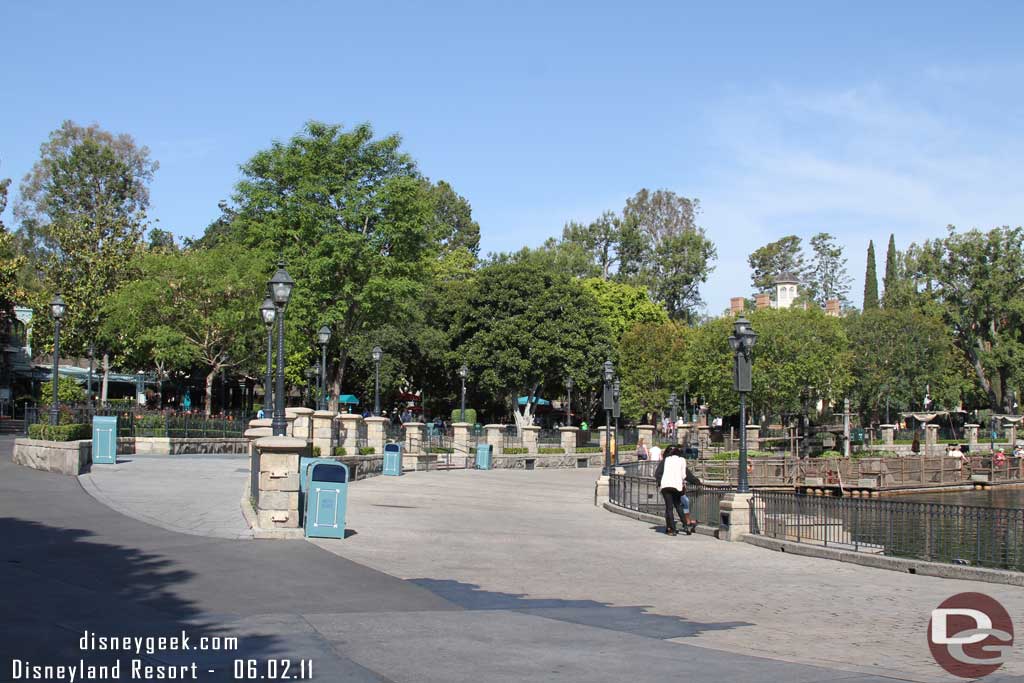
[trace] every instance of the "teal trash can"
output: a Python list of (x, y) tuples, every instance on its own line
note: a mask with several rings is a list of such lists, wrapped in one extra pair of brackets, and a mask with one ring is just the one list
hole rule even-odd
[(92, 464), (116, 464), (117, 436), (117, 416), (94, 416), (92, 432)]
[(489, 444), (482, 444), (477, 446), (476, 457), (476, 469), (487, 470), (491, 469), (492, 462), (493, 446)]
[(400, 476), (403, 474), (402, 467), (402, 448), (400, 444), (394, 443), (385, 444), (383, 459), (383, 475), (392, 476)]
[(349, 470), (346, 465), (333, 461), (317, 461), (309, 464), (305, 513), (305, 537), (343, 539), (345, 535), (345, 521), (347, 506), (347, 493), (349, 477)]
[(309, 466), (315, 462), (337, 462), (330, 458), (306, 456), (301, 456), (299, 465), (300, 479), (300, 493), (304, 494), (307, 490), (309, 470)]

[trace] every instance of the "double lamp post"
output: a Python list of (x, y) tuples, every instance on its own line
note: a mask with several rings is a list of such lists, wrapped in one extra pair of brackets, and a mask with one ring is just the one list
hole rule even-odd
[(746, 394), (752, 390), (752, 360), (751, 353), (758, 336), (750, 326), (750, 322), (741, 315), (734, 324), (734, 333), (728, 338), (729, 344), (734, 354), (734, 390), (740, 394), (740, 448), (738, 468), (738, 477), (737, 492), (742, 493), (749, 493), (749, 486), (747, 472)]
[(621, 391), (619, 382), (614, 373), (614, 366), (611, 360), (607, 360), (603, 365), (603, 407), (605, 411), (605, 466), (603, 474), (610, 475), (613, 467), (611, 445), (614, 438), (612, 430), (612, 418), (618, 419), (621, 413), (620, 400)]

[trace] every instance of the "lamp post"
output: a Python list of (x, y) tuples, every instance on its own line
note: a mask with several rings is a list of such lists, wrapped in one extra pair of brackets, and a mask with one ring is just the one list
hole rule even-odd
[(677, 394), (673, 392), (669, 396), (670, 420), (673, 426), (674, 426), (677, 420), (677, 416), (678, 400)]
[(331, 338), (331, 330), (327, 325), (323, 325), (318, 332), (318, 342), (321, 348), (320, 378), (320, 383), (317, 404), (318, 410), (327, 410), (326, 400), (327, 360), (326, 358), (327, 348)]
[[(140, 370), (136, 374), (137, 379), (136, 382), (136, 400), (135, 402), (137, 410), (141, 408), (144, 404), (145, 380), (145, 375), (144, 371)], [(223, 376), (222, 374), (222, 395), (223, 393)]]
[(52, 400), (50, 412), (50, 423), (57, 426), (59, 418), (59, 400), (58, 395), (59, 373), (59, 341), (61, 322), (66, 310), (66, 306), (59, 292), (54, 297), (50, 304), (50, 308), (51, 314), (54, 320), (54, 338), (53, 365), (51, 381), (52, 385)]
[(468, 376), (469, 370), (464, 362), (460, 367), (458, 372), (461, 380), (460, 417), (460, 422), (465, 422), (465, 407), (466, 385), (466, 380)]
[(383, 349), (379, 345), (372, 348), (372, 355), (375, 365), (375, 388), (374, 411), (374, 416), (379, 417), (381, 413), (380, 398), (380, 364), (383, 357)]
[(276, 316), (276, 308), (273, 300), (268, 297), (264, 301), (260, 308), (260, 313), (267, 330), (267, 344), (266, 371), (264, 385), (264, 402), (263, 409), (264, 417), (272, 414), (272, 397), (273, 393), (272, 389), (273, 347), (273, 329)]
[(94, 343), (90, 342), (88, 349), (89, 359), (89, 370), (87, 388), (87, 403), (90, 413), (93, 409), (93, 382), (94, 360), (95, 348)]
[(620, 403), (621, 391), (620, 381), (617, 377), (613, 382), (613, 406), (614, 428), (614, 440), (616, 448), (613, 454), (614, 464), (617, 464), (617, 451), (620, 443), (618, 435), (619, 421), (621, 414), (621, 407)]
[(277, 338), (277, 349), (276, 378), (274, 412), (272, 420), (272, 435), (277, 436), (285, 436), (287, 431), (287, 423), (285, 417), (285, 396), (284, 373), (285, 360), (284, 347), (284, 316), (286, 307), (295, 283), (284, 268), (284, 263), (279, 261), (277, 270), (268, 283), (269, 294), (276, 308)]
[(614, 405), (614, 399), (612, 393), (612, 384), (614, 377), (614, 368), (613, 363), (607, 359), (603, 365), (603, 380), (604, 384), (603, 401), (603, 405), (605, 412), (605, 466), (604, 475), (611, 475), (611, 444), (610, 433), (611, 415)]
[(566, 412), (567, 426), (572, 427), (572, 413), (571, 394), (574, 383), (572, 377), (566, 377), (565, 381), (565, 385), (567, 393), (567, 407)]
[(734, 369), (734, 389), (740, 394), (740, 447), (737, 492), (742, 493), (749, 493), (747, 473), (746, 403), (746, 394), (752, 390), (751, 352), (758, 336), (750, 326), (750, 322), (741, 315), (734, 324), (734, 334), (727, 338), (735, 356)]

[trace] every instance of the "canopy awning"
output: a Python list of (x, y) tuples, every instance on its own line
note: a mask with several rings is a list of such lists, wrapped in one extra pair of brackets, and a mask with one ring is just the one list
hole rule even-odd
[[(535, 405), (542, 405), (540, 406), (550, 405), (550, 401), (539, 397), (534, 396), (532, 402)], [(527, 405), (530, 398), (526, 396), (522, 396), (518, 398), (518, 405), (523, 406)]]
[(355, 395), (348, 394), (344, 394), (339, 396), (338, 401), (340, 404), (349, 405), (359, 405), (360, 401)]
[[(88, 368), (82, 368), (75, 366), (59, 365), (58, 374), (63, 377), (69, 377), (87, 384), (89, 373)], [(138, 380), (138, 375), (112, 372), (108, 374), (108, 381), (135, 384)], [(52, 374), (52, 367), (37, 366), (33, 367), (33, 378), (40, 381), (50, 381)], [(92, 382), (97, 383), (101, 381), (103, 376), (102, 370), (94, 369)], [(154, 383), (148, 376), (143, 376), (143, 382), (147, 384)]]

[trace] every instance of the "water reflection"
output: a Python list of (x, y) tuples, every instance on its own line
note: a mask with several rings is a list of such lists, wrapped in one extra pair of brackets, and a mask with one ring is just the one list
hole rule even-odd
[(964, 505), (997, 508), (1011, 508), (1024, 509), (1024, 487), (1009, 488), (1005, 487), (996, 487), (986, 490), (976, 490), (920, 493), (890, 497), (885, 499), (899, 501), (937, 503), (956, 505)]

